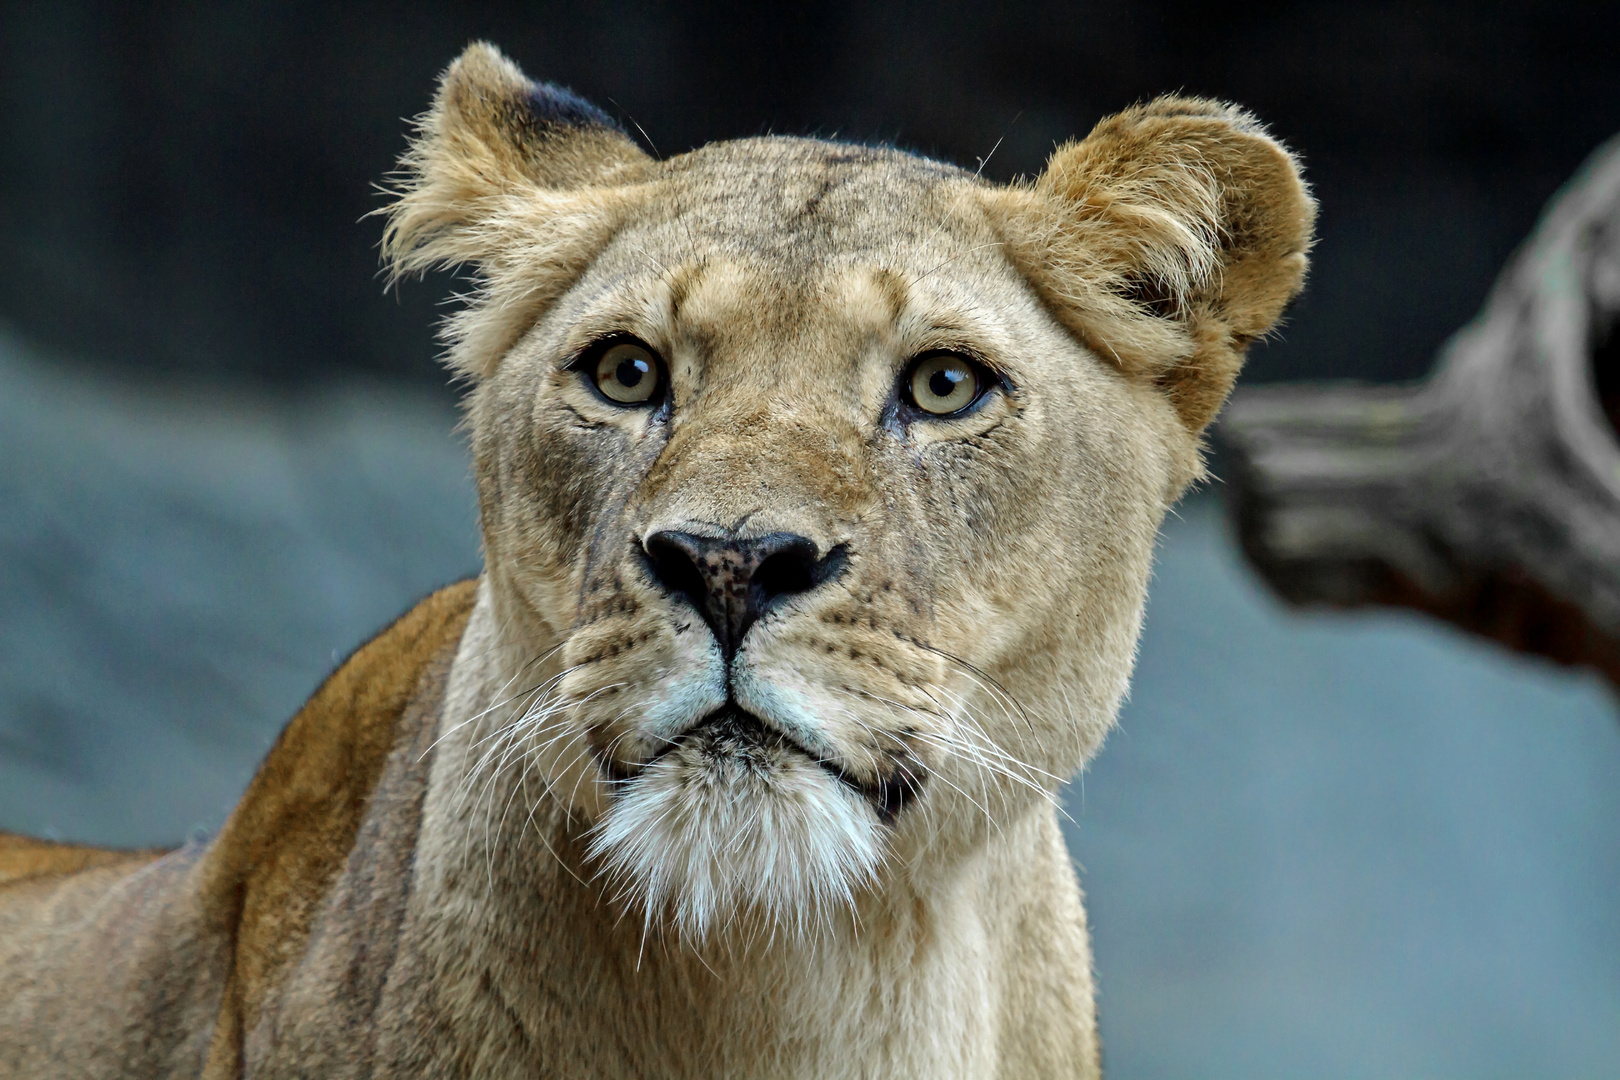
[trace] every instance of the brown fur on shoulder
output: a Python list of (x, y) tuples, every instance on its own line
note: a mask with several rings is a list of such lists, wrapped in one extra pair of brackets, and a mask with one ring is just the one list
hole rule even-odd
[(458, 640), (473, 604), (477, 583), (469, 580), (435, 592), (354, 654), (316, 692), (283, 731), (209, 853), (205, 865), (205, 898), (219, 922), (234, 927), (234, 961), (209, 1059), (234, 1060), (244, 1032), (252, 1029), (262, 1004), (287, 966), (297, 958), (329, 885), (347, 859), (367, 801), (396, 736), (396, 726), (430, 661)]

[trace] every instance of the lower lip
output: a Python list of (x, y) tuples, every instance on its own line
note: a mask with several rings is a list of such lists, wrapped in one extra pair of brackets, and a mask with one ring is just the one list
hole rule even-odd
[[(837, 764), (810, 752), (794, 740), (777, 732), (772, 732), (791, 748), (871, 805), (883, 824), (892, 826), (898, 815), (915, 796), (917, 784), (865, 784), (852, 777)], [(689, 738), (700, 735), (723, 719), (727, 710), (723, 709), (710, 714), (661, 748), (633, 772), (627, 771), (614, 760), (598, 752), (597, 756), (600, 767), (614, 786), (627, 785), (640, 777), (659, 760), (678, 748)], [(763, 731), (771, 730), (750, 714), (744, 713)]]

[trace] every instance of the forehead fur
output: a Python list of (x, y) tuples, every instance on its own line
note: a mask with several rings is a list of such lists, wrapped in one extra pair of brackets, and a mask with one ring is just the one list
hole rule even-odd
[(714, 144), (666, 162), (653, 174), (663, 190), (650, 193), (649, 203), (680, 216), (729, 253), (773, 260), (785, 271), (810, 268), (820, 259), (848, 254), (876, 254), (916, 241), (949, 226), (936, 211), (946, 210), (939, 197), (948, 192), (962, 209), (961, 192), (974, 178), (963, 170), (893, 149), (839, 144), (799, 138), (761, 137)]
[(634, 292), (665, 309), (659, 317), (713, 343), (755, 333), (759, 345), (830, 331), (833, 325), (895, 323), (911, 306), (930, 301), (937, 309), (952, 277), (1016, 279), (992, 224), (974, 197), (977, 181), (961, 170), (890, 149), (840, 145), (805, 139), (766, 137), (712, 145), (660, 164), (627, 196), (635, 207), (597, 253), (564, 307), (584, 319), (592, 303), (625, 304)]
[(856, 295), (892, 320), (901, 314), (912, 286), (926, 277), (939, 276), (966, 255), (985, 253), (969, 270), (982, 275), (989, 264), (1009, 269), (989, 218), (973, 197), (977, 181), (962, 170), (891, 149), (841, 145), (796, 138), (767, 137), (712, 145), (662, 164), (638, 193), (637, 211), (596, 258), (607, 264), (640, 262), (667, 279), (672, 306), (683, 311), (701, 293), (713, 298), (726, 280), (769, 295), (779, 318), (816, 321), (804, 305), (851, 301)]

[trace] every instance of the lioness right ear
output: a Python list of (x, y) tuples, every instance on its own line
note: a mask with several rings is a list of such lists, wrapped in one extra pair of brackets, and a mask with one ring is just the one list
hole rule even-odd
[(1250, 342), (1270, 329), (1303, 285), (1316, 210), (1294, 157), (1245, 111), (1222, 102), (1167, 96), (1101, 120), (1086, 139), (1059, 148), (1034, 183), (1002, 189), (990, 196), (988, 206), (1000, 222), (1008, 252), (1060, 320), (1092, 348), (1130, 374), (1150, 380), (1169, 396), (1185, 426), (1200, 433), (1225, 401)]
[(453, 368), (474, 377), (487, 375), (525, 327), (614, 226), (614, 191), (635, 182), (652, 161), (607, 114), (562, 86), (534, 82), (489, 42), (474, 42), (446, 69), (429, 111), (416, 121), (416, 133), (401, 160), (381, 248), (391, 281), (436, 267), (476, 266), (480, 289), (478, 302), (448, 319), (442, 334), (450, 346), (448, 361)]

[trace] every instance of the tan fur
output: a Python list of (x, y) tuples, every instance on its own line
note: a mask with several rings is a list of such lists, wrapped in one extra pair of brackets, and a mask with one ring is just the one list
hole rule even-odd
[[(440, 592), (354, 656), (293, 720), (218, 839), (158, 858), (0, 843), (1, 953), (0, 1075), (1096, 1077), (1098, 1059), (1086, 915), (1053, 808), (1058, 785), (1101, 746), (1129, 679), (1155, 534), (1166, 508), (1200, 472), (1199, 436), (1229, 390), (1247, 343), (1270, 327), (1302, 282), (1314, 210), (1293, 158), (1243, 112), (1219, 103), (1164, 97), (1104, 121), (1033, 181), (1006, 187), (897, 151), (782, 138), (739, 140), (654, 162), (591, 106), (527, 78), (489, 45), (474, 45), (451, 67), (402, 164), (384, 247), (394, 273), (469, 266), (479, 290), (446, 327), (450, 363), (465, 377), (487, 566), (479, 582)], [(772, 607), (725, 656), (693, 607), (653, 575), (645, 539), (664, 529), (721, 537), (796, 533), (834, 570)], [(911, 358), (939, 348), (979, 357), (1005, 381), (963, 415), (937, 420), (905, 409), (895, 389)], [(570, 361), (604, 336), (630, 334), (668, 362), (667, 405), (622, 409), (598, 395)], [(746, 709), (759, 723), (735, 741), (703, 718)], [(884, 784), (906, 776), (910, 801), (885, 804)]]
[(124, 865), (135, 866), (161, 856), (161, 851), (124, 851), (101, 849), (81, 845), (50, 843), (12, 834), (0, 832), (0, 886), (13, 885), (36, 879), (48, 879), (76, 873), (83, 870)]

